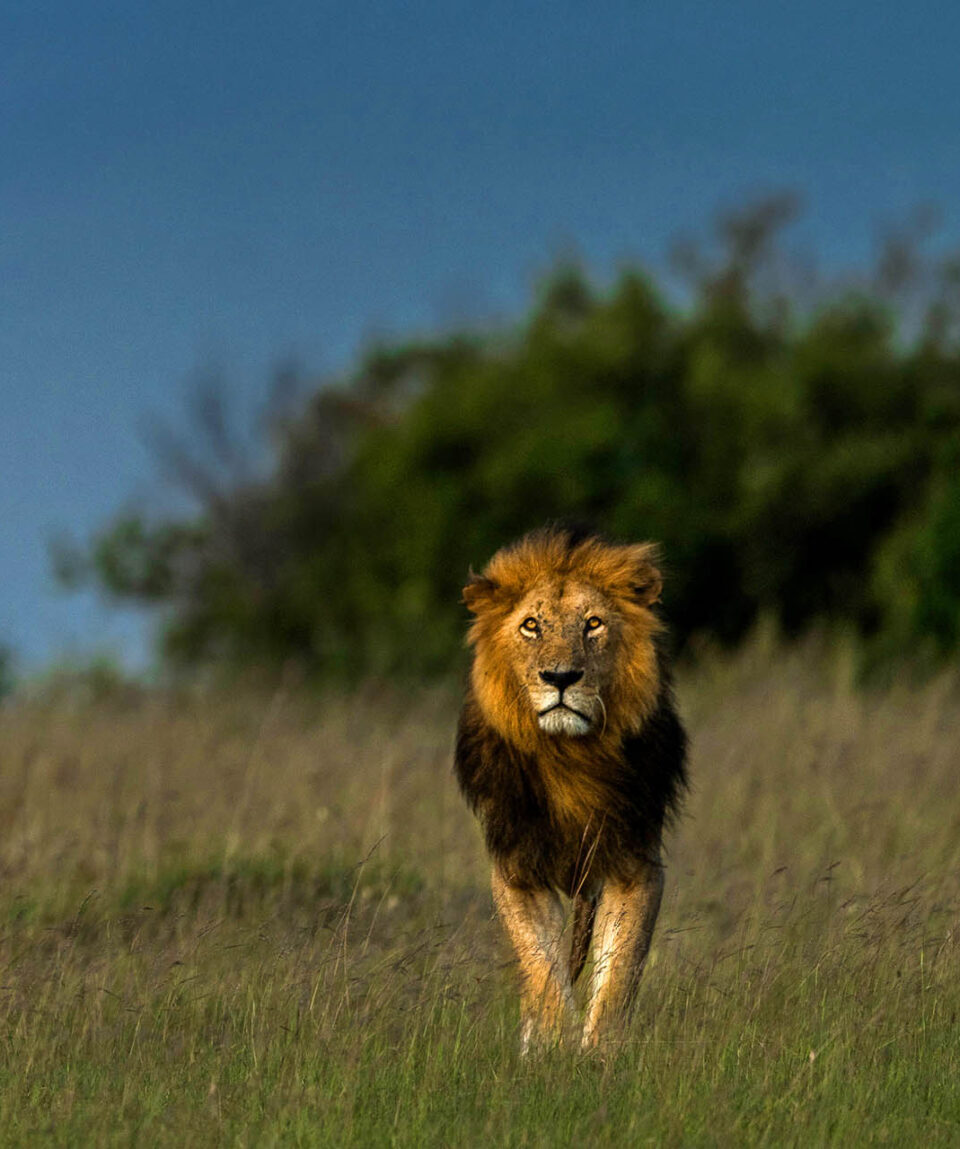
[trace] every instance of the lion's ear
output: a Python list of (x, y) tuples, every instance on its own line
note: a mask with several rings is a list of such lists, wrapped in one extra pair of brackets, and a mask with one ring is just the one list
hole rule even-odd
[(477, 574), (471, 568), (469, 574), (469, 581), (463, 589), (463, 601), (472, 613), (477, 613), (492, 603), (500, 586), (493, 580)]
[(655, 544), (647, 543), (631, 548), (632, 570), (632, 584), (631, 588), (634, 598), (644, 606), (651, 606), (660, 601), (663, 583), (662, 574), (657, 564), (659, 560), (658, 550)]

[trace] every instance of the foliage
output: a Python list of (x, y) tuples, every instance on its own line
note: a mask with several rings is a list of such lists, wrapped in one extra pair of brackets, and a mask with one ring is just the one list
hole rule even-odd
[(80, 707), (95, 703), (110, 703), (120, 706), (135, 702), (144, 691), (145, 685), (127, 673), (115, 657), (107, 653), (95, 653), (85, 658), (66, 657), (32, 676), (20, 686), (20, 693), (25, 699)]
[(469, 565), (479, 566), (507, 539), (549, 518), (588, 520), (617, 537), (661, 540), (668, 564), (667, 608), (681, 646), (700, 633), (732, 644), (764, 614), (793, 635), (820, 619), (856, 632), (876, 655), (946, 656), (960, 643), (960, 367), (956, 265), (946, 260), (921, 273), (919, 237), (899, 234), (885, 244), (874, 276), (813, 289), (793, 272), (777, 238), (794, 205), (782, 196), (720, 220), (715, 244), (680, 249), (679, 259), (692, 280), (681, 305), (649, 274), (631, 268), (601, 291), (575, 266), (557, 269), (516, 331), (483, 335), (463, 333), (373, 350), (348, 380), (322, 385), (298, 415), (274, 424), (272, 467), (260, 480), (195, 481), (202, 467), (182, 464), (202, 507), (197, 515), (153, 521), (138, 513), (122, 516), (91, 544), (87, 568), (110, 596), (163, 607), (162, 647), (170, 658), (184, 662), (295, 663), (327, 675), (443, 671), (460, 649), (464, 617), (458, 596)]
[(15, 659), (11, 650), (0, 642), (0, 700), (12, 693), (16, 685), (15, 670)]

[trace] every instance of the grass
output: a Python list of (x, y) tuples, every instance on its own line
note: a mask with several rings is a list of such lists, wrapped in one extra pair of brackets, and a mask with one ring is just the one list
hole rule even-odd
[(960, 1140), (960, 953), (960, 804), (956, 800), (960, 690), (956, 677), (864, 695), (852, 688), (844, 659), (808, 650), (782, 651), (759, 641), (733, 659), (712, 658), (682, 678), (681, 703), (692, 730), (694, 791), (670, 844), (667, 893), (635, 1019), (615, 1053), (584, 1057), (567, 1050), (520, 1060), (513, 967), (491, 912), (481, 842), (449, 776), (455, 696), (437, 691), (409, 700), (372, 685), (356, 695), (315, 701), (293, 692), (72, 697), (63, 690), (0, 710), (0, 1145), (690, 1145), (957, 1144)]

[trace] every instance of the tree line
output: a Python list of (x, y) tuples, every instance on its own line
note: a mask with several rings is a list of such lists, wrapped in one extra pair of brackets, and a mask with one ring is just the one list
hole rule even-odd
[(956, 653), (960, 632), (960, 262), (924, 254), (924, 221), (887, 236), (873, 269), (819, 283), (791, 258), (783, 236), (795, 205), (786, 197), (775, 197), (721, 217), (710, 238), (675, 252), (684, 285), (633, 266), (602, 287), (575, 265), (558, 266), (542, 283), (526, 315), (508, 329), (458, 331), (371, 348), (345, 378), (322, 381), (294, 410), (270, 421), (269, 466), (253, 477), (229, 469), (231, 448), (219, 399), (206, 399), (207, 458), (166, 443), (167, 455), (193, 492), (195, 511), (161, 516), (124, 512), (62, 566), (117, 600), (156, 608), (162, 657), (175, 665), (294, 665), (326, 677), (444, 673), (458, 660), (466, 622), (459, 594), (469, 567), (480, 567), (501, 543), (548, 519), (584, 520), (617, 538), (659, 540), (666, 560), (665, 608), (680, 648), (693, 648), (699, 637), (734, 644), (763, 616), (773, 616), (788, 636), (818, 623), (856, 634), (868, 659), (942, 659)]

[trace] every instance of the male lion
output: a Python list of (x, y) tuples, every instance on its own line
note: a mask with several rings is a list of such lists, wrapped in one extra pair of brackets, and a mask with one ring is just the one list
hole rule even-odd
[[(481, 576), (472, 573), (463, 598), (475, 618), (468, 636), (475, 655), (458, 729), (454, 767), (464, 795), (481, 820), (493, 866), (494, 901), (518, 955), (522, 978), (523, 1047), (561, 1039), (575, 981), (584, 966), (596, 923), (597, 939), (581, 1044), (591, 1048), (632, 1002), (662, 897), (661, 835), (685, 785), (685, 733), (675, 710), (662, 642), (664, 628), (653, 608), (660, 598), (661, 580), (653, 544), (614, 545), (586, 531), (547, 526), (496, 552)], [(564, 916), (559, 893), (573, 898), (572, 949), (567, 963), (559, 952)]]

